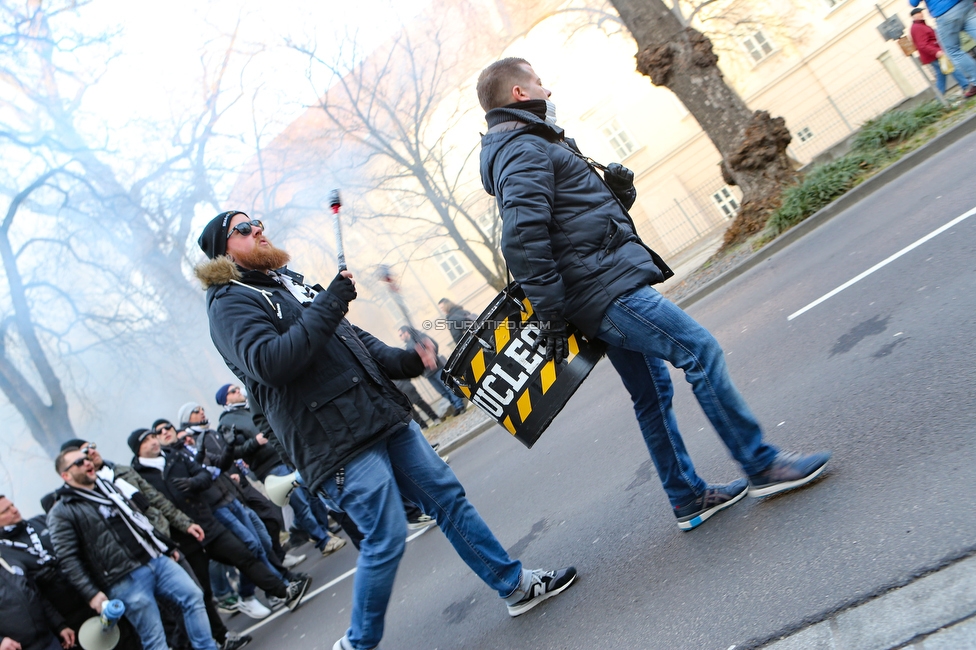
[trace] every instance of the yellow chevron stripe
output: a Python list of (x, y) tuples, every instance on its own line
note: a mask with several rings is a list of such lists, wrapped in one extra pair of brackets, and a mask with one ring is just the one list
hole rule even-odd
[(509, 431), (511, 435), (515, 435), (516, 431), (510, 417), (506, 416), (502, 423), (505, 428)]
[(480, 349), (471, 362), (471, 368), (476, 382), (480, 381), (485, 371), (484, 349)]
[(471, 396), (471, 392), (470, 389), (465, 386), (461, 385), (463, 386), (459, 386), (460, 389), (465, 396), (470, 400)]
[(522, 322), (524, 322), (531, 317), (534, 312), (531, 304), (527, 298), (522, 301), (522, 303), (525, 309), (521, 314)]
[(511, 334), (509, 328), (509, 320), (505, 319), (497, 326), (494, 332), (495, 346), (496, 353), (501, 351), (511, 338)]
[(532, 409), (531, 401), (528, 388), (526, 389), (518, 399), (517, 404), (520, 417), (523, 423), (531, 413)]
[(542, 392), (544, 396), (556, 379), (555, 363), (552, 359), (544, 364), (541, 370)]
[(575, 335), (568, 336), (569, 355), (567, 357), (567, 363), (571, 362), (579, 353), (579, 347)]

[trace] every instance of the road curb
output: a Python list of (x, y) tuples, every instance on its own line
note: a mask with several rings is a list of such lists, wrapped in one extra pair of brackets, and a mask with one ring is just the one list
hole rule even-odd
[(862, 603), (835, 613), (826, 619), (766, 644), (758, 645), (764, 650), (844, 650), (848, 649), (869, 650), (959, 648), (976, 647), (976, 556), (969, 556), (915, 580)]
[(452, 440), (438, 447), (438, 453), (443, 456), (460, 447), (474, 438), (497, 425), (497, 423), (489, 420), (478, 425), (461, 434)]
[(684, 309), (719, 289), (765, 260), (899, 177), (909, 172), (976, 130), (976, 114), (940, 134), (927, 143), (852, 189), (792, 228), (737, 265), (677, 302), (678, 306)]

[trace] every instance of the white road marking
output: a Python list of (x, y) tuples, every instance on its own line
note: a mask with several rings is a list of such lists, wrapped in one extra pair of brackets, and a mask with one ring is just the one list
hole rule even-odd
[(792, 320), (856, 283), (919, 246), (968, 218), (976, 214), (976, 207), (928, 234), (838, 287), (790, 315), (787, 320)]
[[(342, 581), (350, 577), (356, 573), (357, 569), (354, 568), (337, 577), (326, 584), (308, 593), (301, 601), (303, 605), (316, 596)], [(240, 634), (249, 634), (281, 616), (290, 612), (287, 608), (283, 608), (247, 628)], [(412, 534), (407, 537), (405, 541), (410, 542), (426, 532), (431, 527), (429, 527)]]

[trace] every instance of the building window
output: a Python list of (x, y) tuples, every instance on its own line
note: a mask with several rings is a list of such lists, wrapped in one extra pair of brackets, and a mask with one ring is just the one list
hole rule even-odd
[(602, 127), (602, 133), (612, 147), (619, 160), (623, 160), (636, 150), (637, 146), (633, 138), (620, 123), (617, 118), (614, 118)]
[(745, 39), (744, 38), (743, 44), (755, 63), (758, 63), (766, 58), (774, 51), (771, 43), (761, 31), (757, 31)]
[(464, 275), (466, 271), (464, 267), (458, 259), (455, 251), (450, 250), (449, 246), (445, 244), (435, 250), (433, 253), (435, 259), (440, 268), (447, 278), (449, 283), (452, 283)]
[(809, 127), (804, 127), (795, 133), (802, 144), (812, 139), (814, 135)]
[(712, 194), (712, 198), (718, 208), (726, 218), (731, 218), (736, 215), (740, 207), (738, 201), (732, 192), (730, 187), (726, 185), (716, 192)]

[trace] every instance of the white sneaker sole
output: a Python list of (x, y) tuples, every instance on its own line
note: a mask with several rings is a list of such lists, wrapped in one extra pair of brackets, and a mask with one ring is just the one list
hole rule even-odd
[(689, 531), (699, 526), (712, 516), (725, 509), (733, 505), (745, 497), (749, 490), (748, 486), (743, 491), (728, 501), (712, 509), (685, 522), (678, 522), (678, 528), (684, 531)]
[(535, 598), (524, 604), (516, 608), (508, 607), (508, 614), (512, 617), (516, 617), (530, 610), (544, 601), (561, 593), (571, 586), (578, 577), (578, 572), (572, 579), (560, 588)]
[(771, 495), (805, 485), (819, 476), (825, 470), (827, 462), (819, 468), (805, 477), (794, 481), (779, 483), (769, 486), (761, 488), (754, 488), (750, 485), (748, 492), (750, 497), (757, 498)]

